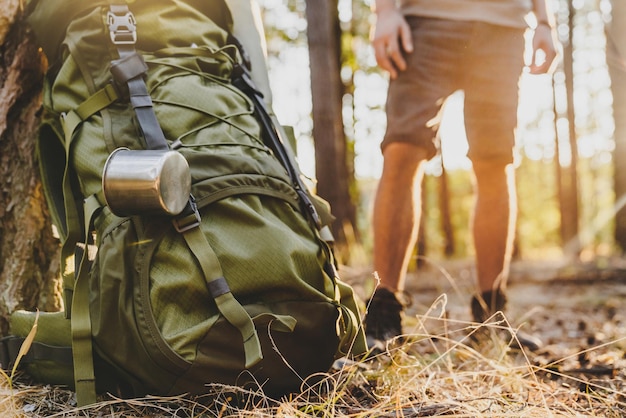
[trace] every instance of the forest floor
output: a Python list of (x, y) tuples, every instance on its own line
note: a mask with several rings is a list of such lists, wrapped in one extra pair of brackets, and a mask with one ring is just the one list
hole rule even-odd
[[(626, 416), (626, 260), (618, 258), (597, 260), (585, 263), (560, 260), (544, 261), (520, 261), (512, 263), (507, 292), (508, 302), (505, 314), (506, 321), (503, 325), (533, 335), (543, 342), (543, 347), (534, 352), (525, 351), (523, 361), (536, 371), (535, 378), (546, 382), (553, 381), (561, 387), (571, 387), (583, 393), (602, 392), (615, 400), (607, 413), (592, 409), (590, 415), (575, 413), (576, 408), (564, 416)], [(406, 283), (406, 299), (412, 304), (406, 309), (402, 327), (410, 340), (412, 335), (433, 335), (467, 343), (468, 329), (473, 330), (471, 323), (470, 302), (475, 286), (473, 262), (458, 260), (439, 263), (426, 261), (419, 270), (409, 273)], [(369, 295), (375, 282), (372, 278), (364, 280), (361, 272), (360, 279), (348, 278), (360, 296)], [(417, 354), (424, 355), (431, 350), (422, 348)]]
[[(603, 260), (586, 263), (568, 263), (564, 261), (521, 261), (512, 263), (507, 292), (508, 302), (505, 314), (511, 326), (535, 335), (543, 340), (547, 349), (558, 349), (554, 346), (578, 345), (587, 348), (590, 343), (601, 344), (612, 338), (626, 338), (626, 260)], [(445, 316), (447, 320), (463, 322), (470, 320), (470, 300), (475, 288), (473, 264), (468, 261), (447, 261), (440, 264), (428, 262), (417, 271), (409, 273), (406, 283), (406, 297), (410, 304), (406, 311), (406, 325), (411, 326), (411, 317), (424, 315), (445, 299)], [(374, 280), (358, 281), (347, 278), (362, 299), (371, 292)], [(619, 345), (626, 348), (626, 340)]]
[[(597, 260), (592, 263), (542, 262), (519, 261), (512, 265), (507, 294), (509, 301), (503, 326), (529, 333), (543, 340), (543, 348), (534, 352), (526, 350), (514, 351), (508, 345), (471, 347), (466, 336), (477, 328), (471, 323), (469, 305), (475, 282), (472, 264), (467, 261), (426, 262), (418, 271), (410, 273), (407, 282), (407, 299), (412, 300), (404, 319), (405, 341), (366, 361), (340, 363), (336, 374), (329, 375), (330, 394), (306, 393), (278, 402), (258, 398), (258, 393), (252, 394), (243, 405), (233, 405), (231, 395), (216, 395), (212, 404), (205, 409), (193, 400), (152, 398), (124, 401), (111, 397), (88, 409), (77, 409), (72, 392), (57, 388), (20, 385), (8, 410), (20, 417), (63, 417), (86, 416), (113, 417), (225, 416), (248, 417), (296, 417), (315, 416), (386, 417), (411, 416), (506, 417), (511, 416), (626, 417), (626, 262), (619, 260)], [(340, 272), (365, 302), (375, 282), (369, 270), (343, 267)], [(10, 393), (0, 385), (0, 415), (3, 409), (2, 395)]]

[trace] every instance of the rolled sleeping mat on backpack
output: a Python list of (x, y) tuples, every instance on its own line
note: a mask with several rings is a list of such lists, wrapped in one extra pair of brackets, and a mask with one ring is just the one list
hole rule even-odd
[(70, 320), (65, 318), (65, 312), (34, 312), (19, 310), (10, 315), (10, 336), (0, 339), (0, 361), (3, 369), (9, 370), (13, 367), (24, 342), (37, 321), (37, 328), (34, 340), (24, 357), (20, 358), (18, 366), (37, 382), (49, 384), (62, 385), (73, 388), (74, 381), (71, 339)]

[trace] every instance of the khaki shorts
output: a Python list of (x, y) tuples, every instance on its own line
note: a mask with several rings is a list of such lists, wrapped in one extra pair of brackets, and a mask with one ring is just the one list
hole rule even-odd
[(454, 21), (411, 16), (407, 19), (412, 29), (414, 52), (406, 55), (408, 68), (390, 83), (387, 101), (387, 129), (381, 148), (392, 142), (407, 142), (425, 148), (431, 157), (437, 153), (439, 146), (437, 134), (441, 108), (448, 96), (459, 90), (465, 91), (464, 118), (469, 147), (468, 158), (473, 159), (497, 159), (512, 163), (517, 121), (518, 89), (519, 78), (523, 69), (524, 29), (504, 27), (480, 22)]

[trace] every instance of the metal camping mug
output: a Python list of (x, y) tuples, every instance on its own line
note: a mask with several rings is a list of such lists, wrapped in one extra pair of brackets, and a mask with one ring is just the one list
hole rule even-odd
[(131, 150), (127, 148), (117, 148), (108, 158), (104, 166), (102, 180), (102, 186), (106, 202), (112, 212), (118, 216), (129, 216), (145, 214), (178, 215), (185, 207), (189, 200), (191, 188), (191, 176), (187, 161), (179, 152), (168, 150)]

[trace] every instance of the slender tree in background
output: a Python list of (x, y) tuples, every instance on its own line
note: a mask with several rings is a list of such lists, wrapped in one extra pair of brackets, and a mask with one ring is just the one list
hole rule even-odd
[[(356, 229), (355, 208), (351, 200), (349, 191), (350, 177), (347, 167), (347, 150), (342, 115), (342, 103), (343, 89), (340, 75), (341, 65), (341, 32), (339, 22), (337, 0), (306, 0), (307, 32), (311, 72), (311, 85), (313, 112), (313, 135), (315, 142), (315, 152), (317, 187), (317, 193), (331, 204), (332, 210), (337, 219), (333, 226), (333, 231), (339, 248), (347, 249), (349, 245), (345, 231)], [(340, 251), (340, 256), (347, 258), (349, 251)]]
[(32, 40), (31, 34), (24, 22), (19, 0), (2, 0), (0, 11), (0, 55), (0, 167), (0, 335), (7, 332), (7, 315), (16, 309), (22, 308), (54, 311), (60, 309), (60, 296), (58, 292), (58, 242), (52, 235), (51, 221), (46, 207), (36, 162), (34, 146), (41, 98), (42, 77), (45, 66), (44, 60)]
[(557, 158), (557, 166), (558, 192), (561, 216), (561, 238), (566, 254), (573, 255), (577, 254), (580, 249), (578, 236), (579, 230), (578, 173), (578, 151), (575, 120), (574, 97), (574, 45), (573, 41), (575, 9), (571, 0), (567, 0), (566, 4), (564, 22), (567, 28), (565, 39), (561, 39), (563, 46), (563, 69), (567, 109), (565, 117), (568, 123), (567, 141), (557, 138), (557, 155), (560, 146), (568, 146), (571, 157), (568, 165), (562, 166)]
[(615, 125), (615, 148), (613, 153), (614, 169), (614, 183), (616, 202), (615, 229), (614, 233), (616, 242), (622, 251), (626, 251), (626, 164), (626, 107), (626, 0), (611, 0), (612, 9), (611, 20), (606, 28), (607, 41), (606, 46), (607, 63), (611, 80), (611, 87), (613, 98), (613, 109)]
[(455, 252), (454, 233), (451, 218), (450, 195), (448, 174), (445, 167), (442, 162), (441, 167), (441, 174), (438, 180), (439, 191), (438, 200), (440, 215), (440, 226), (444, 239), (444, 255), (448, 257), (453, 256)]

